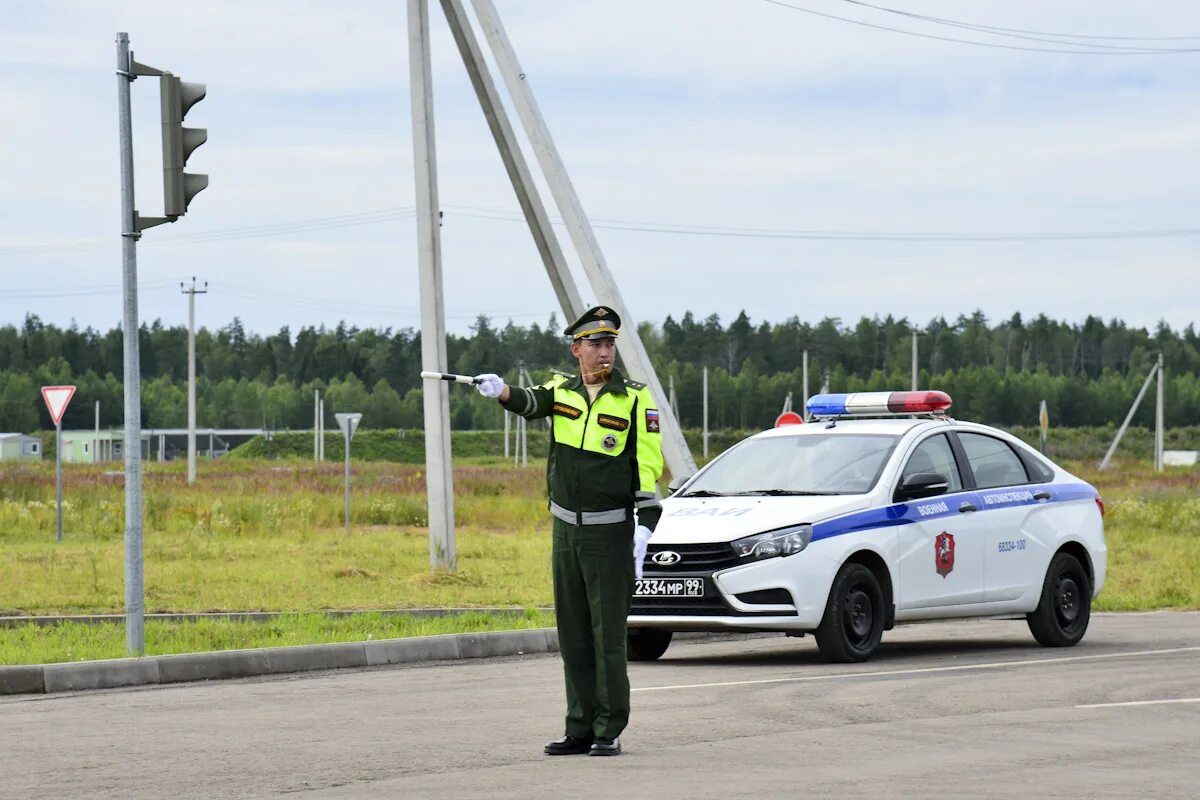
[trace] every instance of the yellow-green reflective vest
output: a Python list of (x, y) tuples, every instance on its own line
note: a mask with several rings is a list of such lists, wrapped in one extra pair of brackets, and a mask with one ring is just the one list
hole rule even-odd
[(580, 378), (557, 377), (543, 386), (526, 389), (510, 387), (510, 399), (505, 405), (510, 410), (528, 418), (552, 417), (551, 438), (547, 475), (551, 514), (574, 524), (604, 524), (631, 520), (636, 509), (639, 522), (653, 528), (662, 512), (655, 491), (663, 470), (659, 413), (649, 390), (642, 384), (626, 379), (615, 369), (591, 405)]

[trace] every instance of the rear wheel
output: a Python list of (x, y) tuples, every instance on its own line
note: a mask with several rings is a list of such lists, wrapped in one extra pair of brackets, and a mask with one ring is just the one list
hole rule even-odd
[(862, 564), (852, 563), (842, 566), (833, 583), (822, 620), (815, 633), (818, 649), (824, 657), (833, 662), (859, 662), (869, 659), (880, 643), (885, 620), (884, 598), (878, 579), (872, 571)]
[(1027, 622), (1034, 637), (1041, 645), (1051, 647), (1062, 647), (1075, 645), (1084, 637), (1090, 618), (1091, 588), (1088, 574), (1077, 558), (1069, 553), (1059, 552), (1053, 558), (1047, 571), (1039, 603), (1035, 611), (1027, 615)]
[(672, 638), (672, 632), (647, 628), (630, 628), (627, 632), (627, 646), (628, 660), (635, 661), (653, 661), (659, 659), (667, 650)]

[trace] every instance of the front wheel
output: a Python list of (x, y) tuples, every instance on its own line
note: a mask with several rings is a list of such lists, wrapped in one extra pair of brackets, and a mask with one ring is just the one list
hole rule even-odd
[(815, 633), (818, 649), (828, 661), (847, 663), (864, 661), (871, 657), (880, 643), (885, 619), (883, 591), (875, 574), (862, 564), (845, 564), (835, 577), (822, 620)]
[(1074, 646), (1084, 637), (1090, 618), (1091, 588), (1087, 572), (1076, 557), (1068, 553), (1059, 552), (1053, 558), (1047, 571), (1039, 603), (1036, 609), (1026, 617), (1028, 625), (1035, 639), (1043, 646), (1056, 647)]
[(646, 628), (630, 628), (627, 632), (627, 646), (628, 660), (635, 661), (653, 661), (659, 659), (667, 650), (672, 638), (672, 632)]

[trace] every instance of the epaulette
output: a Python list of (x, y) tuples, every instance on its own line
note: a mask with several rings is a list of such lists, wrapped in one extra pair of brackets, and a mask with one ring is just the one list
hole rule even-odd
[(632, 380), (626, 378), (625, 385), (633, 389), (638, 390), (646, 388), (646, 384)]

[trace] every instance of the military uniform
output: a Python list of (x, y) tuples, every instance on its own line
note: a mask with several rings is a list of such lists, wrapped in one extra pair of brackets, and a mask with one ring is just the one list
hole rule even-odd
[[(529, 419), (552, 417), (547, 475), (549, 510), (553, 517), (552, 569), (560, 649), (564, 663), (567, 702), (566, 735), (581, 740), (615, 740), (629, 721), (630, 695), (626, 661), (626, 623), (634, 587), (633, 538), (635, 523), (653, 530), (662, 512), (655, 490), (663, 468), (658, 410), (649, 389), (613, 369), (592, 401), (581, 377), (557, 377), (538, 388), (511, 388), (505, 408)], [(621, 322), (613, 310), (601, 306), (592, 309), (566, 331), (578, 338), (614, 335)]]

